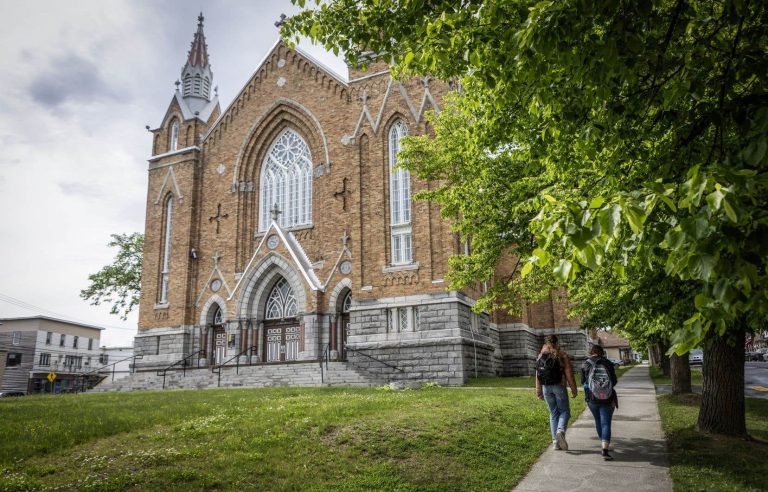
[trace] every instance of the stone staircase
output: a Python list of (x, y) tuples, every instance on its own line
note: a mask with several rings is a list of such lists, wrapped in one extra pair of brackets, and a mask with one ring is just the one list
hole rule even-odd
[[(361, 369), (356, 369), (346, 362), (330, 362), (321, 370), (318, 361), (278, 364), (241, 365), (238, 372), (235, 365), (222, 366), (220, 376), (209, 367), (188, 369), (184, 372), (180, 369), (168, 370), (165, 376), (164, 389), (200, 389), (222, 387), (324, 386), (372, 387), (382, 385), (388, 382), (379, 375), (373, 375)], [(139, 371), (127, 377), (113, 381), (106, 379), (91, 390), (91, 392), (106, 392), (144, 390), (163, 390), (163, 376), (154, 371)]]

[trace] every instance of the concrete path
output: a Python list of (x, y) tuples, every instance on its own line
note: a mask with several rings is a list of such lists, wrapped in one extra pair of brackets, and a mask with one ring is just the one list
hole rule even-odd
[[(621, 377), (616, 387), (620, 407), (613, 416), (611, 449), (614, 461), (605, 462), (600, 455), (600, 446), (591, 412), (587, 409), (567, 431), (568, 451), (555, 451), (549, 447), (534, 465), (530, 472), (514, 490), (519, 491), (574, 491), (619, 490), (623, 492), (638, 491), (672, 491), (672, 482), (669, 472), (666, 441), (662, 432), (653, 383), (650, 379), (648, 365), (632, 368)], [(549, 432), (548, 422), (542, 422), (542, 431)], [(578, 398), (584, 397), (580, 392)]]

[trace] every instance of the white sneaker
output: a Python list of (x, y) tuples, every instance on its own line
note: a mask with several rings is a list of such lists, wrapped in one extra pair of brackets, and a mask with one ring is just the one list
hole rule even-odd
[(552, 448), (554, 450), (561, 450), (561, 449), (558, 443), (556, 442), (554, 442)]
[(560, 449), (563, 450), (568, 450), (568, 445), (566, 440), (564, 431), (563, 431), (558, 430), (556, 434), (556, 439)]

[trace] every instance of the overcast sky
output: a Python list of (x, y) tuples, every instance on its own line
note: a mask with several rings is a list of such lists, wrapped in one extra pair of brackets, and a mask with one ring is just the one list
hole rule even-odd
[[(0, 317), (47, 315), (85, 322), (107, 328), (102, 334), (102, 345), (132, 345), (137, 322), (137, 312), (124, 323), (106, 307), (94, 307), (77, 296), (87, 285), (87, 277), (111, 261), (115, 253), (106, 246), (111, 233), (144, 232), (147, 166), (152, 141), (144, 126), (158, 127), (167, 108), (196, 29), (198, 12), (203, 9), (208, 51), (223, 110), (228, 105), (279, 36), (274, 24), (280, 14), (296, 12), (289, 0), (172, 0), (98, 0), (13, 2), (5, 0), (0, 3), (0, 56), (4, 61), (0, 77)], [(317, 48), (301, 45), (336, 71), (346, 76), (345, 64)], [(8, 296), (27, 304), (23, 309)]]

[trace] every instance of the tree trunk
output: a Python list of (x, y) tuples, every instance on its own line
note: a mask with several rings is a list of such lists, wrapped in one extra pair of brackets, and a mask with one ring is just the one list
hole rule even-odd
[(716, 336), (708, 341), (704, 349), (703, 378), (703, 391), (697, 427), (702, 432), (739, 436), (746, 436), (745, 418), (744, 379), (744, 332), (736, 334), (731, 333), (731, 345), (727, 338)]
[(691, 372), (689, 362), (688, 355), (687, 353), (682, 356), (674, 354), (670, 357), (670, 362), (672, 385), (672, 393), (676, 395), (686, 393), (691, 393)]
[(658, 354), (658, 344), (648, 344), (649, 362), (650, 365), (656, 367), (660, 367), (660, 358)]
[(668, 351), (669, 347), (668, 343), (664, 342), (658, 344), (658, 347), (660, 359), (660, 365), (662, 372), (664, 376), (671, 376), (670, 365), (670, 359), (666, 352)]

